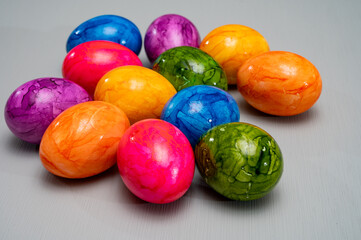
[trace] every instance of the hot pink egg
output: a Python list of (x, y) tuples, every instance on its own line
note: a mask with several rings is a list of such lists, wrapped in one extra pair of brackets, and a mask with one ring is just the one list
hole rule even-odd
[(113, 42), (100, 40), (96, 40), (83, 43), (73, 48), (66, 56), (64, 60), (62, 69), (64, 78), (72, 81), (82, 86), (92, 97), (93, 95), (97, 84), (104, 74), (115, 68), (126, 65), (135, 65), (142, 66), (142, 63), (136, 54), (125, 46)]
[(184, 195), (190, 186), (194, 175), (195, 163), (193, 151), (189, 142), (183, 133), (177, 128), (171, 124), (162, 120), (156, 119), (147, 119), (136, 123), (127, 130), (120, 141), (117, 156), (119, 171), (124, 183), (129, 190), (138, 197), (148, 202), (161, 204), (175, 201)]

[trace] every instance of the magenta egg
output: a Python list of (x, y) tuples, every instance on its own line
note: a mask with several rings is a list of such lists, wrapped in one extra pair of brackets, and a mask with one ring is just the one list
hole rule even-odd
[(6, 104), (4, 114), (7, 125), (14, 135), (21, 139), (30, 143), (39, 144), (45, 131), (52, 121), (63, 111), (74, 105), (91, 100), (91, 98), (87, 92), (81, 87), (73, 82), (59, 78), (38, 78), (25, 83), (17, 88), (10, 96)]
[(151, 23), (146, 32), (144, 43), (145, 50), (147, 55), (150, 62), (154, 62), (160, 54), (167, 50), (171, 48), (182, 46), (187, 46), (194, 47), (198, 48), (200, 44), (200, 36), (198, 31), (194, 24), (191, 21), (184, 17), (176, 14), (167, 14), (157, 18)]
[(115, 68), (126, 65), (135, 65), (142, 66), (142, 63), (136, 54), (125, 46), (113, 42), (101, 40), (97, 40), (95, 41), (91, 41), (80, 44), (73, 48), (66, 56), (64, 60), (62, 69), (64, 78), (68, 79), (80, 85), (93, 97), (94, 92), (97, 84), (104, 74)]
[(177, 128), (173, 125), (162, 120), (156, 119), (147, 119), (136, 123), (127, 130), (120, 141), (117, 156), (118, 167), (124, 183), (131, 192), (138, 197), (148, 202), (161, 204), (172, 202), (183, 196), (190, 187), (194, 174), (195, 165), (194, 154), (191, 146), (185, 135)]

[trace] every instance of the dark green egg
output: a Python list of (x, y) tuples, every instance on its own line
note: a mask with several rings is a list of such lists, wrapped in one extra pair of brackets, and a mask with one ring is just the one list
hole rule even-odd
[(196, 146), (195, 151), (196, 164), (201, 175), (209, 186), (219, 193), (228, 198), (235, 200), (253, 200), (263, 197), (273, 189), (281, 177), (283, 170), (283, 161), (282, 154), (278, 145), (274, 139), (265, 131), (251, 124), (237, 122), (219, 125), (206, 132)]
[(181, 46), (170, 49), (161, 54), (156, 60), (153, 66), (153, 69), (162, 75), (171, 82), (177, 91), (179, 91), (187, 87), (198, 85), (208, 85), (220, 88), (224, 90), (228, 88), (226, 75), (220, 65), (209, 55), (203, 51), (197, 48), (185, 46)]

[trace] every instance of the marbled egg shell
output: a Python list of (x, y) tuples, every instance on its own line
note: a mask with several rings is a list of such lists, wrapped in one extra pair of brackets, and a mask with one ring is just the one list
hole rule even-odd
[(67, 41), (66, 48), (68, 53), (72, 48), (78, 45), (85, 42), (96, 40), (105, 40), (114, 42), (123, 45), (131, 50), (138, 55), (141, 49), (142, 43), (142, 39), (141, 34), (138, 28), (134, 23), (127, 19), (123, 17), (114, 15), (102, 15), (90, 19), (84, 22), (74, 29), (70, 35)]
[(25, 83), (16, 89), (10, 96), (6, 104), (4, 113), (6, 122), (10, 130), (19, 138), (30, 143), (39, 144), (46, 129), (53, 120), (62, 112), (66, 109), (74, 105), (91, 100), (91, 98), (87, 92), (80, 86), (70, 81), (59, 78), (38, 78)]
[(190, 186), (194, 175), (195, 162), (192, 147), (183, 133), (170, 123), (156, 119), (149, 119), (138, 122), (133, 125), (126, 131), (119, 144), (118, 153), (118, 165), (120, 173), (124, 183), (130, 191), (138, 197), (146, 201), (153, 203), (168, 203), (176, 200), (183, 196)]
[(97, 85), (94, 96), (95, 100), (104, 101), (114, 104), (124, 111), (132, 124), (138, 121), (149, 118), (160, 118), (161, 113), (164, 106), (170, 98), (176, 94), (176, 91), (170, 82), (161, 75), (150, 69), (138, 66), (122, 66), (111, 71), (104, 75)]
[(237, 84), (237, 71), (247, 59), (258, 54), (269, 51), (269, 46), (265, 38), (257, 31), (249, 27), (236, 24), (229, 24), (217, 28), (211, 31), (202, 41), (199, 48), (204, 51), (214, 58), (223, 68), (227, 76), (228, 82), (230, 84)]
[(50, 172), (58, 176), (66, 178), (83, 178), (96, 175), (108, 169), (116, 163), (116, 153), (119, 142), (125, 131), (130, 125), (127, 116), (120, 109), (113, 105), (105, 102), (93, 101), (79, 104), (66, 110), (55, 119), (49, 126), (44, 134), (39, 148), (40, 158), (44, 167)]
[(93, 96), (95, 88), (98, 82), (103, 76), (107, 72), (117, 67), (127, 65), (134, 65), (143, 66), (137, 55), (127, 48), (119, 44), (112, 42), (98, 40), (100, 41), (93, 41), (82, 43), (71, 50), (66, 56), (64, 60), (62, 69), (64, 78), (68, 79), (80, 85), (92, 96)]
[(255, 108), (263, 112), (274, 115), (283, 116), (290, 116), (299, 114), (305, 112), (313, 106), (320, 96), (322, 89), (322, 82), (321, 77), (317, 69), (312, 63), (302, 56), (290, 52), (278, 51), (270, 51), (251, 58), (238, 70), (238, 89), (246, 101)]
[(162, 75), (170, 81), (176, 89), (178, 91), (179, 91), (187, 87), (198, 85), (208, 85), (220, 88), (224, 90), (228, 90), (227, 80), (226, 76), (221, 66), (210, 56), (208, 54), (197, 48), (185, 46), (181, 46), (170, 49), (161, 54), (154, 63), (153, 69)]
[(187, 137), (193, 147), (195, 146), (202, 134), (211, 128), (217, 125), (232, 122), (238, 122), (240, 117), (239, 109), (236, 101), (230, 94), (225, 91), (218, 88), (204, 85), (195, 86), (189, 87), (180, 91), (167, 102), (162, 112), (161, 119), (169, 122), (180, 129)]
[(233, 200), (252, 200), (260, 198), (269, 193), (276, 185), (280, 179), (283, 171), (283, 158), (279, 147), (275, 140), (265, 131), (253, 125), (239, 122), (219, 125), (211, 129), (204, 135), (195, 148), (195, 155), (197, 167), (201, 175), (209, 186), (222, 195)]
[(147, 55), (150, 62), (154, 62), (159, 55), (165, 51), (171, 48), (180, 46), (184, 46), (199, 47), (200, 41), (200, 36), (198, 31), (195, 26), (191, 21), (184, 17), (176, 14), (166, 14), (155, 19), (148, 28), (146, 32), (144, 43), (145, 50)]

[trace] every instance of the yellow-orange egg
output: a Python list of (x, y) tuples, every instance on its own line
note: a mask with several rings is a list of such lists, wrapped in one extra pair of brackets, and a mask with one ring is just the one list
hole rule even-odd
[(161, 113), (164, 106), (171, 97), (176, 94), (176, 90), (168, 80), (158, 73), (148, 68), (137, 66), (123, 66), (112, 70), (103, 76), (103, 78), (98, 82), (93, 99), (111, 103), (117, 106), (125, 112), (129, 119), (131, 124), (144, 119), (153, 118), (160, 118)]
[(281, 116), (289, 116), (299, 114), (306, 111), (313, 106), (320, 96), (322, 89), (322, 81), (319, 72), (313, 64), (305, 58), (294, 53), (282, 51), (270, 51), (251, 58), (238, 70), (238, 89), (247, 102), (258, 110), (269, 114)]
[(45, 132), (41, 141), (39, 150), (42, 163), (47, 170), (55, 175), (67, 178), (83, 178), (92, 176), (100, 173), (108, 169), (116, 163), (116, 156), (118, 144), (126, 129), (130, 126), (129, 121), (124, 112), (115, 106), (105, 102), (95, 101), (91, 101), (76, 105), (66, 110), (57, 117), (50, 125)]
[(228, 25), (224, 25), (211, 31), (202, 41), (199, 48), (213, 57), (223, 68), (226, 73), (229, 84), (237, 84), (237, 72), (244, 62), (251, 57), (270, 50), (267, 42), (261, 34), (252, 28), (246, 26), (235, 24), (230, 24)]

